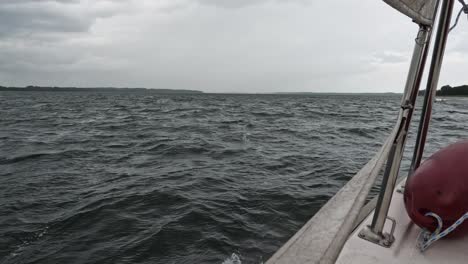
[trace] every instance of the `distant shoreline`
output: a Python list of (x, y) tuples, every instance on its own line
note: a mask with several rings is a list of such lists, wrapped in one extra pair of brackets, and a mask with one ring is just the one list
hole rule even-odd
[(449, 85), (445, 85), (438, 91), (436, 93), (437, 96), (464, 96), (464, 97), (468, 96), (468, 85), (465, 85), (452, 87)]
[[(36, 86), (16, 87), (0, 86), (0, 91), (39, 92), (123, 92), (127, 93), (136, 92), (150, 93), (169, 94), (231, 94), (236, 95), (245, 94), (268, 95), (391, 95), (400, 95), (403, 93), (387, 92), (378, 93), (372, 92), (297, 92), (281, 92), (259, 93), (230, 93), (232, 92), (222, 93), (210, 92), (206, 93), (202, 91), (185, 89), (164, 89), (142, 88), (112, 87), (69, 87), (47, 86)], [(457, 86), (453, 87), (446, 85), (441, 88), (442, 89), (436, 91), (436, 95), (439, 96), (449, 97), (453, 96), (468, 97), (468, 85)], [(420, 90), (418, 94), (419, 96), (423, 96), (425, 94), (425, 90)]]
[(130, 88), (122, 87), (124, 88), (112, 87), (54, 87), (40, 86), (10, 87), (0, 86), (0, 93), (1, 91), (38, 92), (125, 92), (129, 93), (134, 92), (155, 93), (164, 94), (224, 94), (241, 95), (245, 94), (260, 95), (401, 95), (401, 93), (387, 92), (378, 93), (368, 92), (355, 92), (357, 93), (350, 92), (344, 93), (346, 92), (281, 92), (259, 93), (234, 93), (228, 92), (224, 93), (210, 92), (205, 93), (205, 92), (196, 90), (174, 89), (164, 89), (142, 88)]
[[(467, 97), (468, 95), (468, 85), (464, 85), (451, 87), (450, 85), (446, 85), (441, 87), (441, 89), (436, 91), (436, 96), (441, 97)], [(426, 95), (425, 94), (426, 90), (420, 90), (418, 94), (420, 96)]]
[(84, 92), (88, 91), (107, 92), (143, 92), (173, 94), (182, 94), (180, 93), (188, 94), (186, 93), (193, 94), (201, 94), (204, 92), (195, 90), (175, 89), (163, 89), (141, 88), (128, 88), (106, 87), (86, 87), (82, 88), (76, 87), (57, 87), (37, 86), (15, 87), (10, 87), (0, 86), (0, 91), (18, 91), (25, 92), (23, 91), (44, 92)]

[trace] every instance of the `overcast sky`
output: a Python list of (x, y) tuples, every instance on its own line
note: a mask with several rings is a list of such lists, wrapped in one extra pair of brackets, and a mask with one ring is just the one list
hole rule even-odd
[[(0, 0), (0, 85), (22, 86), (29, 85), (48, 85), (90, 87), (101, 86), (194, 89), (210, 92), (274, 92), (299, 91), (322, 92), (402, 92), (418, 26), (379, 0), (117, 0)], [(440, 83), (453, 85), (468, 84), (468, 24), (465, 17), (450, 35)]]

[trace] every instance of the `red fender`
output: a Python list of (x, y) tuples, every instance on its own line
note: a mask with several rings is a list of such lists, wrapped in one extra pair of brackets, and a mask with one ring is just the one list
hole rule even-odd
[[(404, 201), (407, 212), (412, 221), (422, 228), (426, 228), (432, 232), (437, 228), (437, 222), (433, 217), (425, 216), (426, 212), (432, 212), (440, 216), (443, 221), (443, 230), (450, 226), (468, 211), (468, 141), (462, 141), (451, 145), (440, 150), (434, 154), (421, 165), (407, 181), (404, 194)], [(466, 221), (454, 230), (452, 235), (463, 235), (468, 233), (468, 221)]]

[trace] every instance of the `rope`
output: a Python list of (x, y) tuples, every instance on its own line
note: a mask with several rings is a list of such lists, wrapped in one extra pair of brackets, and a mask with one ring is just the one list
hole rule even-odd
[(462, 13), (462, 12), (468, 15), (468, 5), (463, 1), (465, 0), (458, 0), (462, 6), (462, 7), (459, 12), (456, 18), (455, 22), (452, 26), (451, 28), (450, 26), (449, 32), (453, 30), (457, 25), (460, 17)]
[(461, 217), (452, 225), (441, 232), (443, 226), (443, 222), (440, 216), (434, 213), (430, 212), (424, 215), (429, 216), (434, 218), (437, 220), (438, 226), (436, 230), (432, 233), (426, 229), (423, 229), (420, 233), (418, 237), (418, 246), (422, 252), (426, 250), (430, 245), (442, 238), (446, 236), (453, 231), (467, 219), (468, 219), (468, 212)]

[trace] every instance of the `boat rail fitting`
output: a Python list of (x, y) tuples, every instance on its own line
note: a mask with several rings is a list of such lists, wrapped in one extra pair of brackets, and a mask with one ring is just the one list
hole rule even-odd
[(396, 220), (393, 218), (387, 216), (386, 219), (390, 220), (392, 222), (392, 226), (390, 232), (391, 233), (384, 233), (381, 235), (377, 234), (372, 231), (371, 226), (367, 226), (357, 235), (361, 238), (369, 241), (382, 246), (385, 247), (389, 248), (395, 240), (394, 233), (396, 225)]
[(402, 133), (398, 138), (398, 142), (394, 143), (391, 150), (385, 171), (384, 177), (382, 182), (381, 189), (371, 225), (365, 227), (358, 233), (359, 237), (379, 245), (386, 247), (390, 247), (395, 240), (393, 233), (396, 222), (392, 219), (392, 227), (390, 233), (383, 232), (386, 220), (393, 218), (388, 217), (388, 212), (398, 174), (400, 164), (403, 152), (402, 151), (403, 143), (406, 133)]

